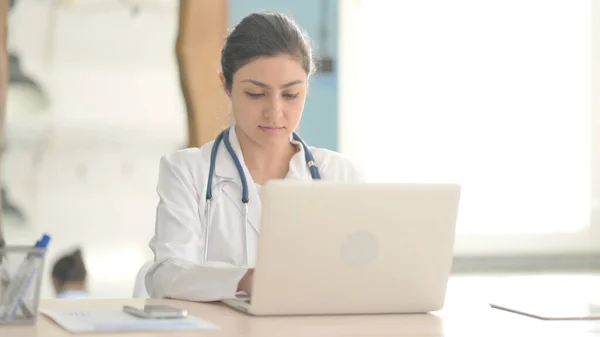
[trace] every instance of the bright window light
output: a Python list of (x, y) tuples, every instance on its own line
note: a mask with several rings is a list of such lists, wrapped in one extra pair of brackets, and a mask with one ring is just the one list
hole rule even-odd
[(350, 138), (360, 139), (361, 147), (348, 149), (364, 167), (370, 181), (419, 182), (459, 182), (463, 189), (458, 225), (458, 234), (533, 234), (574, 232), (590, 226), (592, 139), (592, 35), (591, 1), (555, 0), (514, 0), (492, 1), (470, 0), (362, 0), (360, 32), (354, 38), (360, 42), (360, 77), (352, 101), (360, 105), (361, 112), (343, 131)]

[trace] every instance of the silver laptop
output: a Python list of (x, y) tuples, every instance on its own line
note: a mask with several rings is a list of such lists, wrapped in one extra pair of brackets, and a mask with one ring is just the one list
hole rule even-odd
[(271, 181), (264, 186), (262, 194), (262, 219), (251, 299), (243, 298), (222, 301), (228, 305), (252, 315), (376, 314), (381, 313), (423, 313), (440, 310), (444, 305), (447, 283), (451, 270), (456, 224), (461, 188), (453, 184), (386, 184), (292, 181)]

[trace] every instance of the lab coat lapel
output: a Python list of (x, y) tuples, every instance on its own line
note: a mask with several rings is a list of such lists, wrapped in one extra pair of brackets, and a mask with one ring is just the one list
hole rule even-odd
[(305, 159), (305, 152), (303, 146), (298, 142), (290, 138), (290, 142), (296, 147), (297, 151), (292, 158), (290, 162), (288, 174), (286, 175), (286, 179), (295, 180), (311, 180), (312, 178)]
[[(242, 203), (242, 181), (239, 176), (237, 169), (233, 160), (229, 154), (223, 142), (218, 148), (215, 170), (215, 175), (221, 178), (233, 181), (238, 188), (224, 188), (223, 191), (236, 206), (242, 214), (245, 212), (244, 206)], [(243, 169), (248, 185), (248, 194), (249, 198), (248, 207), (248, 219), (252, 228), (258, 233), (260, 228), (260, 219), (262, 204), (255, 184), (245, 164), (238, 138), (235, 130), (235, 126), (231, 126), (229, 133), (229, 137), (232, 148), (239, 160)]]

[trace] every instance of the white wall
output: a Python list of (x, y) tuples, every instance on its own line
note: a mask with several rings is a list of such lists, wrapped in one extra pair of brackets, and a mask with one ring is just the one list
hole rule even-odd
[[(129, 297), (131, 293), (135, 276), (142, 263), (152, 257), (147, 245), (154, 231), (154, 210), (157, 200), (155, 190), (159, 156), (186, 145), (185, 113), (180, 93), (174, 50), (177, 16), (177, 1), (146, 2), (136, 17), (116, 1), (22, 1), (11, 15), (9, 46), (21, 56), (25, 70), (42, 83), (50, 95), (51, 105), (47, 111), (24, 114), (9, 100), (7, 135), (8, 148), (3, 159), (2, 178), (15, 202), (21, 206), (28, 216), (28, 223), (22, 224), (6, 219), (8, 243), (32, 244), (41, 233), (48, 232), (53, 236), (49, 258), (51, 262), (67, 249), (79, 245), (83, 248), (89, 272), (92, 295), (100, 297)], [(41, 296), (53, 296), (47, 278)], [(52, 265), (48, 263), (47, 275)]]

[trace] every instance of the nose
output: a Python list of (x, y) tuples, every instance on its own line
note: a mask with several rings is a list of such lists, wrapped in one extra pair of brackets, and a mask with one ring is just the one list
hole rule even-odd
[(277, 120), (283, 113), (283, 103), (281, 98), (275, 95), (269, 100), (269, 101), (268, 105), (265, 110), (264, 117), (270, 120)]

